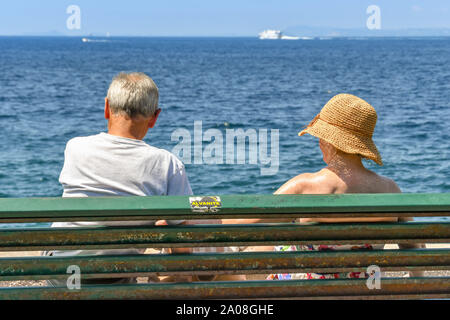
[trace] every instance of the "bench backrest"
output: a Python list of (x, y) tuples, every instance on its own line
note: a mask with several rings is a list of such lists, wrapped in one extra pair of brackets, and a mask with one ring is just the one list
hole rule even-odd
[[(450, 217), (450, 194), (377, 194), (373, 195), (273, 196), (250, 195), (211, 197), (140, 197), (67, 199), (58, 198), (36, 199), (0, 199), (0, 223), (24, 223), (78, 221), (138, 221), (147, 220), (281, 218), (368, 217)], [(428, 222), (408, 223), (284, 224), (167, 226), (157, 227), (46, 228), (0, 229), (0, 251), (18, 251), (96, 249), (250, 246), (294, 244), (347, 244), (450, 243), (450, 223), (444, 221)], [(383, 271), (450, 270), (450, 249), (427, 249), (423, 250), (405, 250), (313, 252), (252, 252), (175, 255), (102, 256), (0, 258), (0, 281), (51, 279), (68, 279), (67, 266), (77, 265), (80, 269), (83, 279), (106, 277), (223, 274), (249, 274), (366, 271), (369, 266), (376, 265)], [(309, 281), (300, 280), (284, 281), (212, 282), (94, 286), (83, 286), (81, 290), (70, 290), (66, 288), (9, 288), (0, 290), (0, 299), (184, 299), (231, 298), (362, 298), (385, 298), (450, 297), (450, 277), (433, 278), (383, 278), (381, 290), (369, 290), (364, 279), (344, 279)]]

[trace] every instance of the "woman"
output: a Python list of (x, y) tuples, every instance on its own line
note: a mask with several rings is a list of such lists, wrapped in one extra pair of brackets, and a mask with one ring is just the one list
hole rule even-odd
[[(377, 119), (377, 115), (375, 109), (365, 101), (355, 96), (348, 94), (339, 94), (331, 99), (309, 125), (299, 135), (309, 134), (319, 138), (319, 145), (323, 155), (323, 159), (327, 167), (315, 173), (302, 174), (290, 180), (278, 190), (275, 194), (331, 194), (354, 193), (397, 193), (401, 192), (395, 182), (390, 179), (380, 176), (364, 167), (362, 157), (375, 161), (379, 165), (383, 165), (381, 157), (372, 139)], [(337, 222), (333, 219), (326, 222)], [(371, 221), (379, 221), (379, 218)]]
[[(379, 165), (383, 165), (381, 157), (372, 139), (377, 119), (376, 111), (369, 103), (353, 95), (347, 94), (339, 94), (331, 99), (309, 125), (299, 135), (309, 134), (319, 138), (319, 145), (323, 155), (323, 159), (327, 167), (317, 172), (302, 174), (290, 180), (279, 189), (275, 194), (333, 194), (356, 193), (400, 193), (401, 191), (393, 180), (379, 175), (365, 168), (362, 162), (362, 158), (373, 160)], [(383, 249), (385, 245), (360, 244), (362, 245), (326, 245), (289, 246), (275, 247), (280, 251), (294, 251), (298, 250), (317, 251), (328, 250)], [(288, 279), (297, 278), (318, 279), (343, 278), (359, 278), (368, 276), (364, 273), (352, 272), (337, 274), (320, 274), (314, 273), (293, 275), (287, 274), (270, 275), (268, 279)], [(326, 218), (300, 219), (301, 222), (338, 223), (345, 222), (397, 222), (398, 218), (374, 217), (372, 218)], [(402, 248), (422, 247), (419, 245), (402, 245)], [(407, 221), (412, 219), (402, 219)]]

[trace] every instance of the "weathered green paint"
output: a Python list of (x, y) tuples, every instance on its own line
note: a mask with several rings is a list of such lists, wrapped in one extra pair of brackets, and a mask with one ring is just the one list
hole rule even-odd
[(125, 220), (131, 218), (145, 220), (165, 219), (230, 218), (261, 218), (282, 217), (286, 218), (313, 217), (336, 217), (373, 216), (373, 212), (379, 216), (441, 216), (450, 214), (450, 193), (445, 194), (357, 194), (335, 195), (245, 195), (221, 196), (222, 202), (222, 208), (218, 214), (194, 214), (190, 208), (189, 197), (129, 197), (83, 198), (79, 199), (69, 198), (20, 199), (0, 199), (0, 221), (6, 222), (19, 221), (63, 221), (91, 218), (109, 220)]
[(381, 290), (369, 290), (364, 279), (311, 280), (273, 281), (223, 282), (165, 284), (153, 284), (110, 286), (86, 286), (80, 290), (69, 290), (65, 288), (12, 288), (0, 289), (0, 299), (16, 300), (23, 299), (29, 300), (80, 299), (184, 299), (221, 299), (244, 298), (272, 298), (276, 299), (283, 298), (308, 297), (336, 297), (343, 296), (352, 297), (365, 296), (374, 298), (388, 296), (400, 298), (405, 298), (411, 295), (420, 295), (424, 298), (431, 297), (440, 297), (445, 298), (450, 296), (450, 278), (401, 278), (399, 279), (381, 279)]
[(76, 249), (121, 248), (156, 248), (179, 247), (232, 246), (280, 244), (332, 244), (391, 243), (450, 243), (450, 223), (362, 223), (360, 224), (308, 224), (304, 225), (290, 224), (230, 225), (208, 225), (151, 227), (89, 228), (59, 228), (37, 229), (1, 229), (0, 234), (0, 249), (6, 251), (28, 251), (54, 249)]
[(450, 270), (450, 249), (439, 249), (435, 250), (404, 250), (317, 252), (268, 252), (217, 254), (174, 255), (104, 256), (70, 257), (5, 258), (0, 259), (0, 280), (27, 279), (43, 279), (68, 278), (67, 271), (68, 266), (75, 265), (79, 266), (84, 278), (103, 277), (123, 277), (133, 275), (140, 275), (197, 274), (247, 274), (318, 272), (366, 271), (367, 267), (371, 265), (377, 265), (384, 271), (401, 270), (405, 271), (418, 270)]
[[(450, 216), (450, 194), (381, 194), (359, 195), (242, 196), (222, 196), (222, 207), (217, 214), (191, 212), (189, 197), (139, 197), (64, 199), (60, 198), (34, 199), (0, 199), (0, 223), (12, 222), (69, 221), (109, 221), (179, 219), (341, 217), (369, 217)], [(421, 243), (450, 243), (450, 223), (354, 223), (350, 224), (318, 224), (228, 225), (161, 227), (148, 227), (0, 230), (0, 251), (15, 251), (67, 249), (146, 248), (302, 244)], [(338, 272), (346, 270), (363, 271), (369, 265), (376, 264), (384, 270), (450, 270), (450, 250), (425, 250), (326, 252), (301, 252), (132, 256), (10, 258), (0, 259), (0, 280), (65, 278), (68, 265), (80, 265), (84, 278), (177, 274), (239, 274), (281, 272)], [(107, 286), (84, 287), (82, 291), (69, 291), (63, 288), (14, 288), (0, 289), (0, 299), (165, 299), (250, 298), (333, 298), (337, 297), (396, 298), (435, 298), (450, 297), (450, 278), (425, 278), (421, 279), (382, 279), (382, 290), (368, 290), (365, 279), (313, 281), (218, 282), (202, 283)]]

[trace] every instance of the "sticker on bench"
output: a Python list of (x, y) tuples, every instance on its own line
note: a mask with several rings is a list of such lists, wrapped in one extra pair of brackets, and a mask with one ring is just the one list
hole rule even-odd
[(222, 206), (221, 200), (220, 197), (214, 196), (206, 196), (204, 197), (190, 197), (190, 205), (193, 212), (206, 213), (215, 213), (219, 211)]

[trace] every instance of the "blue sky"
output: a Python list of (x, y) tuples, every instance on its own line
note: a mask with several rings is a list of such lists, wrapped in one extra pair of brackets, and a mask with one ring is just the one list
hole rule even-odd
[(106, 0), (42, 0), (36, 1), (22, 0), (0, 1), (0, 35), (17, 35), (56, 32), (75, 35), (78, 31), (70, 31), (66, 29), (67, 14), (65, 9), (70, 5), (79, 5), (82, 15), (81, 34), (104, 34), (109, 31), (113, 35), (166, 36), (253, 36), (264, 29), (273, 28), (282, 30), (294, 26), (302, 26), (350, 28), (364, 28), (367, 19), (366, 8), (370, 5), (378, 5), (381, 9), (383, 29), (424, 28), (450, 28), (450, 0), (339, 0), (202, 0), (130, 0), (126, 1)]

